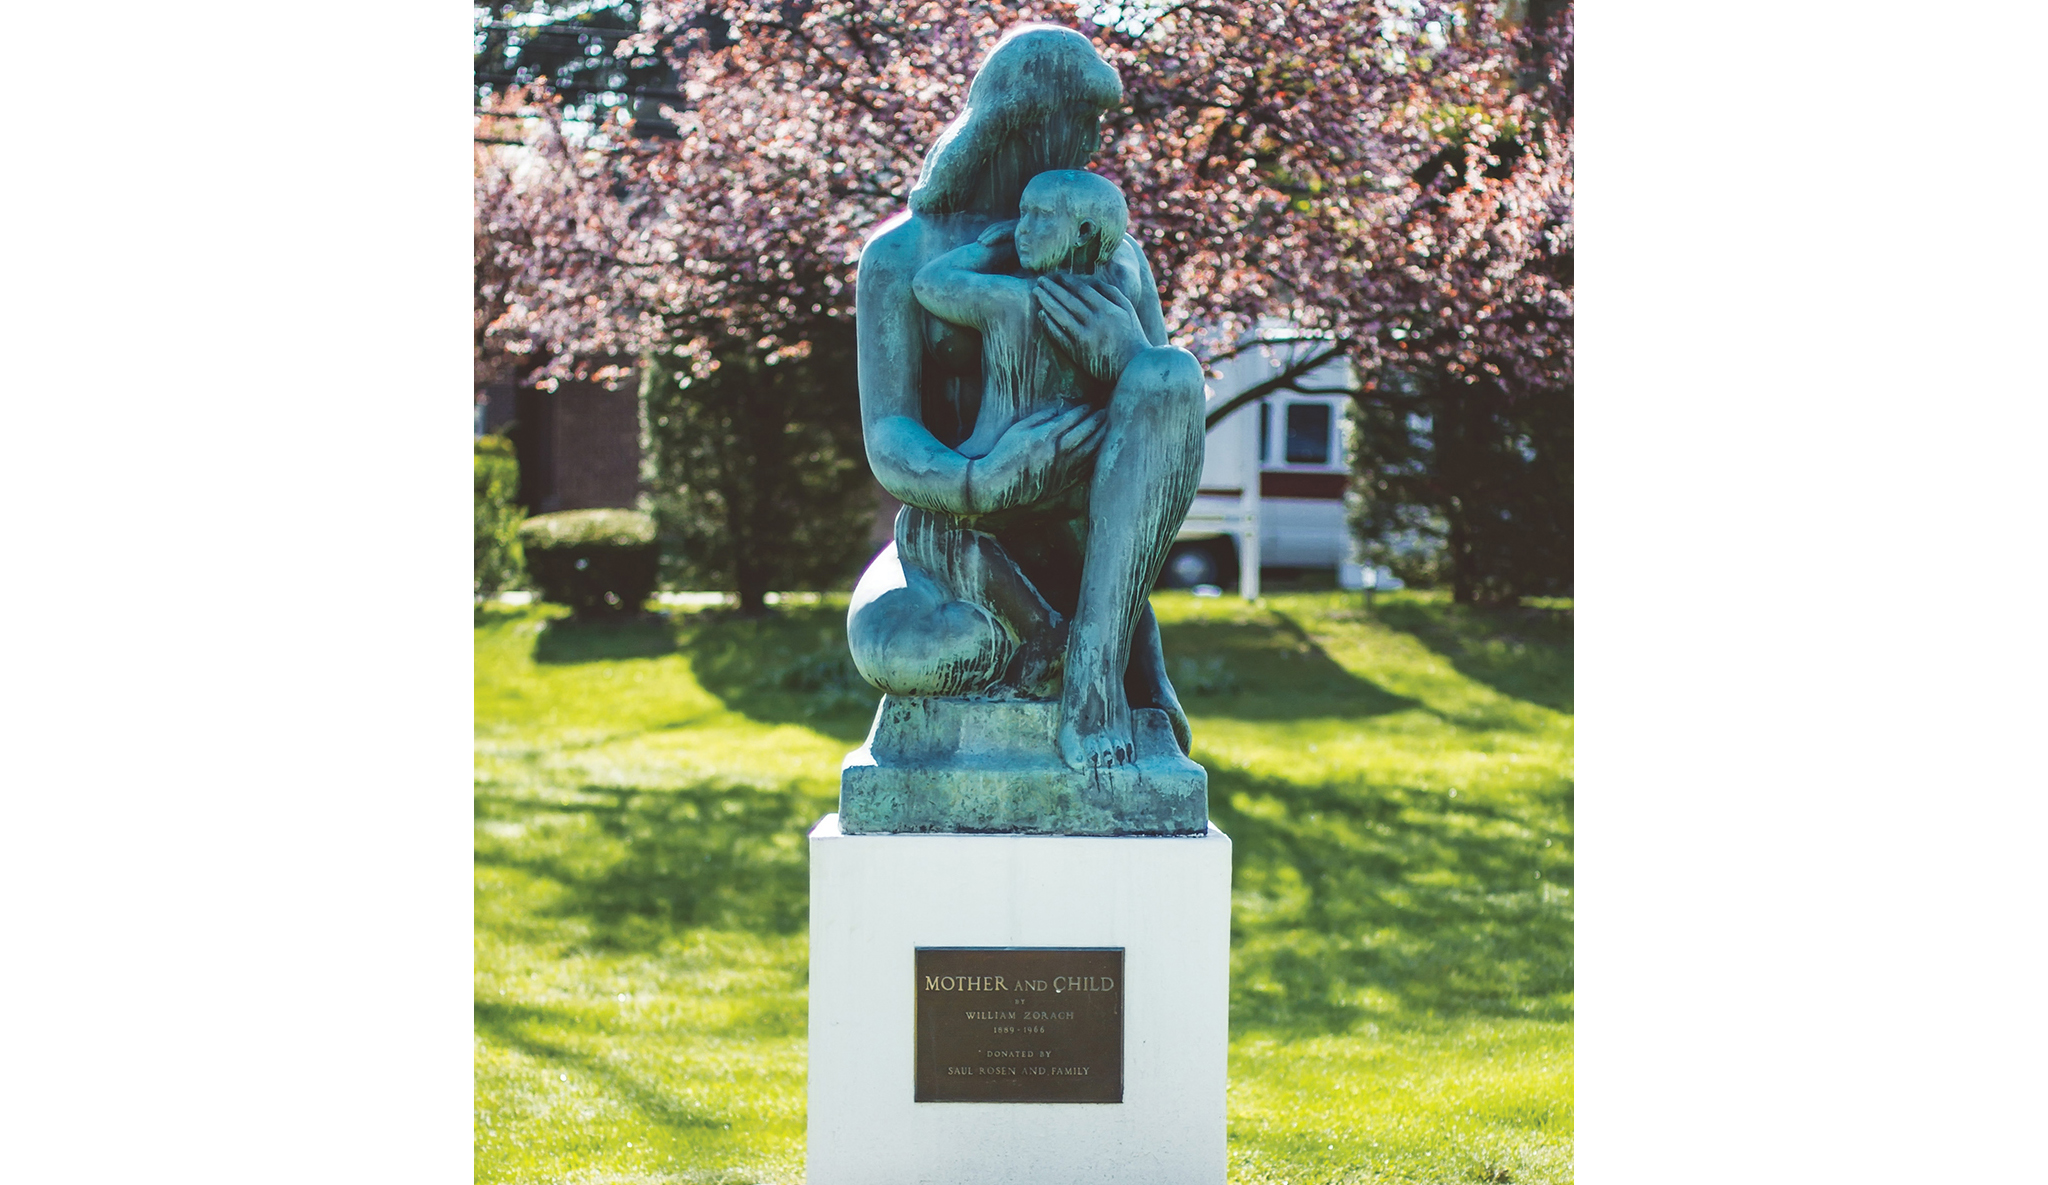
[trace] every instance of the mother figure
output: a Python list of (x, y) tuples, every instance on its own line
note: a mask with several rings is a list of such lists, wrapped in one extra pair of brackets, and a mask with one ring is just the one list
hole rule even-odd
[[(1163, 709), (1184, 753), (1190, 741), (1187, 720), (1168, 679), (1147, 594), (1193, 498), (1203, 450), (1203, 374), (1192, 355), (1169, 344), (1150, 266), (1129, 236), (1096, 275), (1040, 277), (1032, 294), (1039, 328), (1098, 392), (1098, 400), (1020, 414), (1008, 425), (981, 425), (983, 372), (980, 336), (927, 314), (913, 293), (912, 279), (925, 263), (1018, 214), (1025, 183), (1044, 170), (1082, 168), (1098, 149), (1100, 116), (1123, 101), (1120, 79), (1081, 33), (1052, 26), (1024, 26), (1005, 35), (975, 74), (965, 108), (930, 149), (904, 215), (883, 226), (862, 252), (857, 283), (858, 379), (868, 459), (880, 484), (903, 503), (894, 541), (864, 572), (849, 610), (849, 640), (856, 666), (870, 682), (893, 695), (1046, 698), (1059, 687), (1058, 756), (1078, 770), (1134, 761), (1131, 708)], [(993, 444), (961, 452), (970, 436)]]

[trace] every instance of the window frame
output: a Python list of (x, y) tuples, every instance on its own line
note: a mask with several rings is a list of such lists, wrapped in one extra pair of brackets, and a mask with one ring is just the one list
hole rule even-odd
[[(1261, 469), (1309, 472), (1348, 472), (1348, 465), (1343, 448), (1340, 397), (1324, 396), (1296, 396), (1277, 394), (1259, 401), (1261, 447), (1259, 451)], [(1286, 460), (1286, 410), (1302, 403), (1329, 408), (1326, 444), (1328, 460), (1323, 462), (1299, 462)]]

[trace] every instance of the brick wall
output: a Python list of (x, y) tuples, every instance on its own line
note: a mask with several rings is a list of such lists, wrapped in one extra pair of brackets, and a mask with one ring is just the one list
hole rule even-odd
[(637, 500), (640, 466), (637, 381), (630, 376), (610, 390), (597, 383), (562, 383), (556, 391), (519, 390), (512, 432), (521, 468), (521, 501), (531, 513), (602, 507), (633, 508)]
[(635, 506), (639, 485), (639, 441), (637, 383), (627, 379), (618, 389), (608, 391), (598, 384), (564, 384), (556, 394), (554, 425), (554, 495), (558, 502), (551, 510)]

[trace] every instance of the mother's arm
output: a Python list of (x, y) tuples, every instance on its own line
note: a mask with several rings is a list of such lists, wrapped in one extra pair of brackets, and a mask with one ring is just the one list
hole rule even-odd
[(865, 443), (871, 470), (884, 489), (901, 501), (927, 510), (955, 514), (970, 514), (967, 459), (938, 441), (921, 421), (922, 334), (911, 283), (920, 264), (922, 227), (908, 220), (872, 240), (862, 251), (856, 285), (858, 383)]
[(1020, 420), (1005, 433), (986, 457), (971, 461), (938, 441), (921, 419), (922, 314), (911, 285), (925, 255), (922, 224), (911, 219), (872, 240), (862, 252), (856, 291), (859, 388), (865, 441), (871, 469), (884, 488), (903, 502), (936, 512), (958, 515), (984, 514), (1031, 503), (1060, 490), (1077, 477), (1098, 441), (1105, 417), (1084, 406), (1049, 410)]
[(1092, 276), (1052, 273), (1035, 281), (1034, 300), (1040, 325), (1059, 348), (1082, 370), (1104, 383), (1115, 384), (1132, 360), (1148, 349), (1168, 346), (1159, 296), (1150, 268), (1132, 239), (1126, 237), (1107, 268)]
[(1112, 258), (1109, 273), (1135, 307), (1141, 328), (1151, 346), (1168, 345), (1161, 301), (1154, 276), (1147, 260), (1133, 238), (1127, 235)]

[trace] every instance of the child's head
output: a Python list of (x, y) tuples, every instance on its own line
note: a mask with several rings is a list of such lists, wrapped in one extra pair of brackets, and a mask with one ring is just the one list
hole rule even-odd
[(1049, 170), (1035, 175), (1024, 189), (1020, 202), (1020, 217), (1014, 236), (1020, 264), (1027, 272), (1040, 273), (1062, 268), (1087, 274), (1108, 261), (1123, 238), (1129, 218), (1124, 197), (1115, 185), (1094, 173), (1078, 170)]

